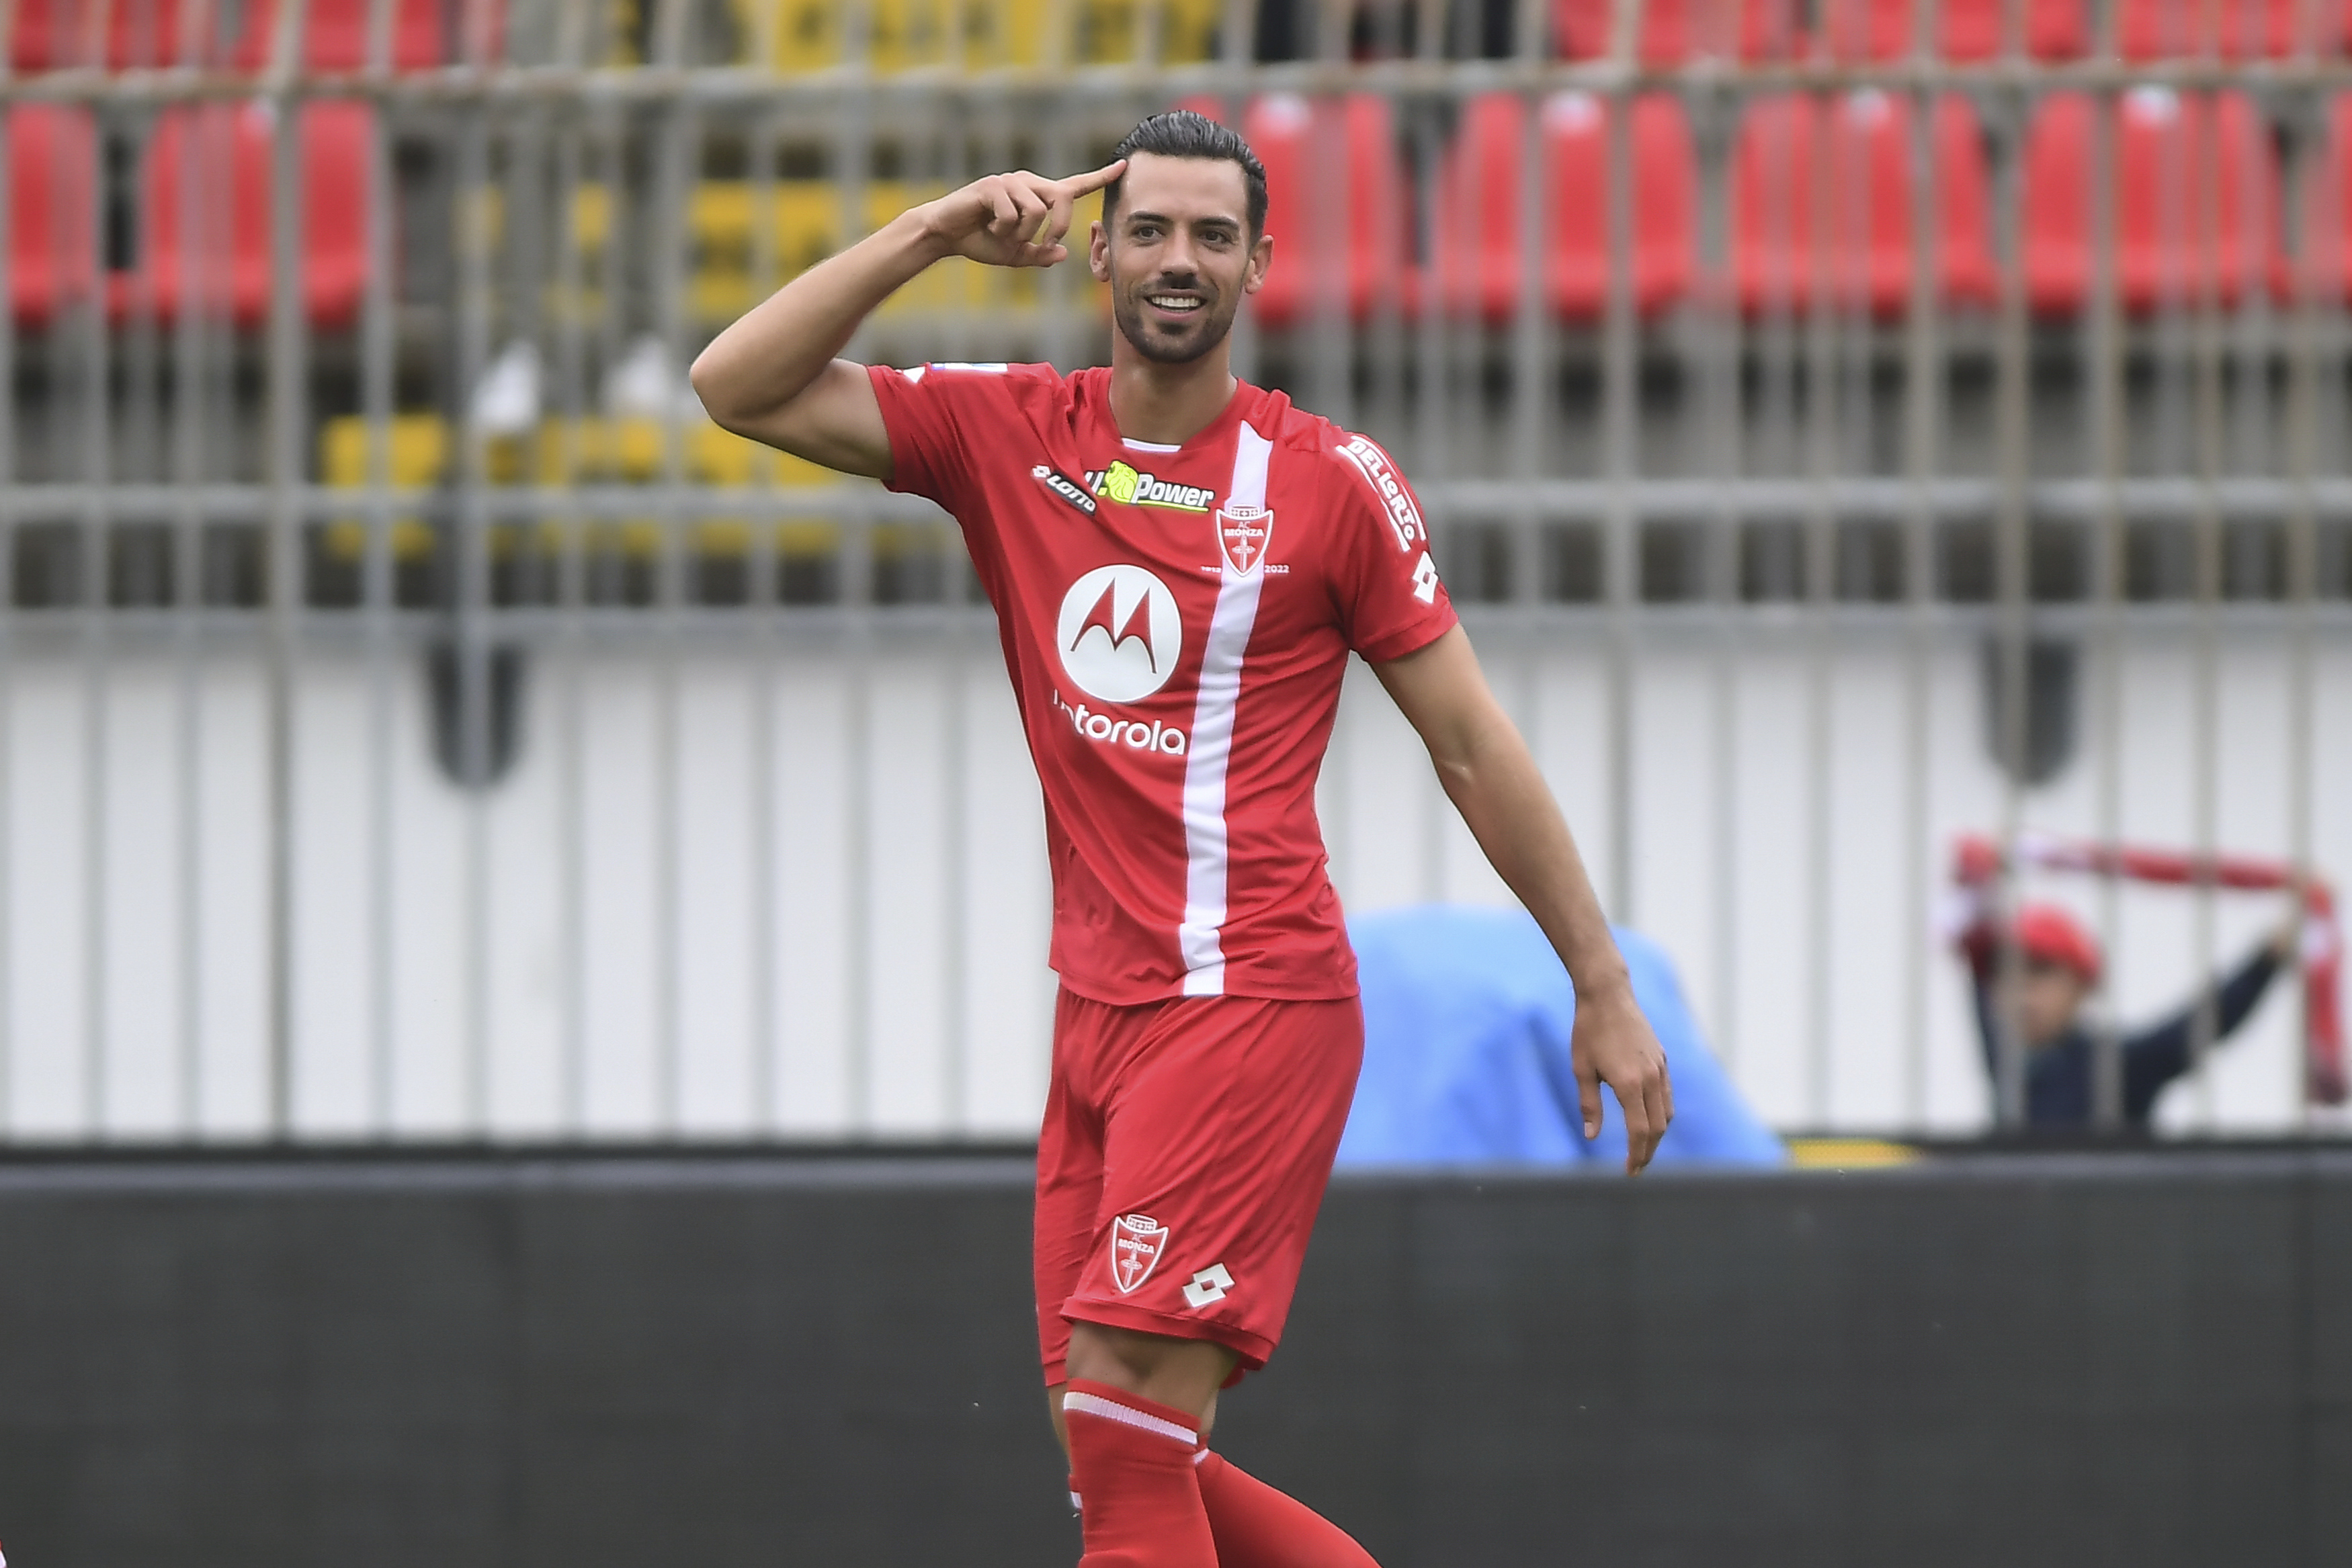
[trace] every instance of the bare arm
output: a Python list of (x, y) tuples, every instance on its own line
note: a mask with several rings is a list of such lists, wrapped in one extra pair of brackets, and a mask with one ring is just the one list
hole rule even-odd
[(698, 358), (689, 373), (695, 391), (716, 423), (736, 433), (841, 472), (887, 479), (892, 471), (888, 438), (870, 382), (862, 367), (836, 358), (865, 319), (891, 294), (937, 261), (954, 255), (1007, 267), (1045, 267), (1067, 258), (1063, 241), (1077, 198), (1108, 184), (1125, 166), (1117, 163), (1058, 182), (1024, 172), (989, 176), (899, 215), (885, 227), (803, 273), (720, 333)]
[(1598, 1086), (1606, 1082), (1615, 1092), (1627, 1121), (1629, 1174), (1646, 1166), (1673, 1116), (1673, 1097), (1663, 1051), (1633, 999), (1630, 979), (1567, 825), (1529, 751), (1486, 684), (1466, 634), (1458, 625), (1424, 648), (1372, 667), (1427, 747), (1442, 784), (1492, 864), (1543, 928), (1575, 984), (1577, 1001), (1571, 1051), (1586, 1137), (1598, 1134), (1603, 1111)]

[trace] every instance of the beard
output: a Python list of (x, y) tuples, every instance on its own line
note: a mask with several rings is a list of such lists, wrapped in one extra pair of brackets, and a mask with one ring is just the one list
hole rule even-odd
[(1140, 355), (1152, 362), (1170, 365), (1192, 363), (1220, 346), (1230, 333), (1239, 305), (1238, 297), (1226, 298), (1213, 305), (1204, 305), (1179, 333), (1170, 333), (1144, 314), (1137, 296), (1123, 290), (1113, 291), (1114, 320), (1120, 333)]

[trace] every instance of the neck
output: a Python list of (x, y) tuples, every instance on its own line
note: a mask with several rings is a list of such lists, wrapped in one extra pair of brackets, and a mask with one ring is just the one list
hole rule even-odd
[(1215, 421), (1234, 396), (1239, 385), (1230, 371), (1229, 344), (1223, 343), (1193, 361), (1172, 365), (1148, 360), (1115, 330), (1109, 397), (1112, 417), (1124, 438), (1162, 444), (1180, 444)]

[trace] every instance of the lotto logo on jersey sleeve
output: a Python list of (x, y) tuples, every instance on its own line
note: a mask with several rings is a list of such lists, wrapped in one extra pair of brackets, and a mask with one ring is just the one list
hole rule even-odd
[(1410, 553), (1428, 538), (1425, 525), (1411, 493), (1381, 447), (1360, 434), (1337, 450), (1358, 469), (1378, 498), (1396, 535), (1401, 551)]

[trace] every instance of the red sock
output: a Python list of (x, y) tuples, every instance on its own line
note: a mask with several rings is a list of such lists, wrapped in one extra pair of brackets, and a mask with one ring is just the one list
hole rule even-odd
[(1063, 1408), (1071, 1453), (1073, 1492), (1082, 1499), (1083, 1568), (1219, 1568), (1218, 1555), (1196, 1479), (1197, 1416), (1108, 1385), (1073, 1377), (1066, 1385)]
[(1213, 1452), (1204, 1452), (1196, 1468), (1199, 1490), (1213, 1534), (1219, 1568), (1378, 1568), (1373, 1558), (1346, 1532), (1303, 1504), (1234, 1466)]

